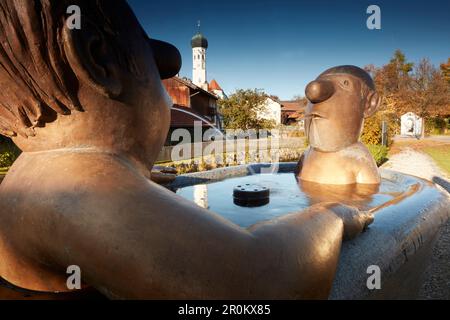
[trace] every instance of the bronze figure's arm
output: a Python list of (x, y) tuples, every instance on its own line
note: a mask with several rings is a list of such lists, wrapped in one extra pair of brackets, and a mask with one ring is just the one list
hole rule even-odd
[[(83, 281), (111, 298), (327, 298), (332, 283), (343, 237), (350, 238), (362, 231), (372, 218), (354, 209), (335, 204), (320, 204), (294, 214), (244, 230), (151, 182), (151, 171), (169, 131), (171, 101), (160, 80), (175, 76), (181, 68), (180, 53), (172, 45), (148, 38), (126, 1), (56, 0), (1, 0), (0, 8), (0, 133), (9, 136), (23, 152), (0, 186), (0, 277), (19, 287), (41, 291), (66, 291), (67, 267), (73, 265), (81, 267)], [(68, 6), (78, 6), (82, 13), (82, 28), (70, 28), (66, 22)], [(323, 142), (318, 125), (314, 142)]]
[[(50, 275), (54, 272), (63, 276), (68, 265), (80, 265), (84, 281), (112, 298), (288, 298), (326, 298), (331, 287), (343, 237), (351, 238), (361, 232), (372, 219), (354, 209), (336, 204), (319, 204), (304, 211), (252, 227), (247, 231), (158, 186), (130, 169), (129, 163), (108, 154), (59, 154), (22, 155), (15, 167), (2, 186), (0, 202), (9, 204), (15, 185), (8, 181), (21, 180), (35, 190), (32, 196), (20, 195), (23, 209), (20, 215), (1, 217), (1, 238), (10, 243), (10, 252), (19, 252), (27, 257), (26, 269), (12, 253), (8, 269), (0, 267), (1, 275), (14, 284), (39, 291), (65, 290), (65, 278), (59, 282)], [(32, 178), (25, 168), (45, 163), (51, 165)], [(82, 176), (74, 174), (82, 168), (87, 168)], [(39, 277), (44, 271), (47, 275), (46, 279)], [(44, 206), (45, 199), (54, 199)], [(23, 235), (24, 226), (28, 232)]]

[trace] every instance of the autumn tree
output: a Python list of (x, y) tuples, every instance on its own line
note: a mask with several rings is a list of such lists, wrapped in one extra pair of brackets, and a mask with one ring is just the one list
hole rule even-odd
[(396, 50), (390, 62), (380, 68), (370, 65), (365, 68), (372, 76), (376, 85), (377, 89), (383, 98), (381, 104), (380, 111), (385, 113), (394, 114), (398, 117), (408, 111), (410, 107), (406, 101), (406, 97), (408, 93), (408, 89), (411, 79), (411, 73), (413, 70), (414, 65), (412, 62), (408, 62), (404, 53), (400, 50)]
[(373, 65), (367, 65), (364, 69), (373, 77), (377, 90), (382, 98), (381, 104), (377, 113), (369, 119), (366, 119), (362, 135), (362, 140), (367, 143), (372, 144), (377, 144), (381, 142), (381, 130), (382, 122), (385, 121), (388, 125), (389, 139), (391, 139), (394, 132), (398, 132), (400, 125), (400, 116), (406, 112), (409, 108), (405, 98), (410, 80), (410, 74), (413, 69), (414, 64), (408, 61), (404, 53), (400, 50), (396, 50), (389, 63), (381, 67), (377, 67)]
[(442, 63), (440, 66), (441, 71), (442, 75), (449, 85), (450, 85), (450, 58), (448, 58), (447, 63)]
[[(450, 110), (450, 98), (449, 86), (445, 79), (440, 71), (432, 65), (428, 59), (422, 59), (415, 68), (405, 97), (406, 101), (410, 104), (411, 108), (415, 113), (424, 118), (448, 115)], [(423, 126), (422, 135), (423, 137), (425, 133), (425, 126)]]
[[(407, 112), (413, 112), (424, 118), (443, 116), (450, 114), (449, 95), (449, 90), (450, 86), (445, 77), (448, 67), (445, 63), (441, 65), (441, 70), (439, 70), (432, 65), (429, 60), (423, 59), (416, 65), (407, 61), (406, 56), (398, 49), (389, 63), (379, 68), (370, 65), (365, 68), (372, 76), (379, 91), (383, 98), (380, 110), (376, 117), (386, 120), (390, 122), (391, 127), (395, 127), (395, 119), (399, 119), (401, 115)], [(367, 123), (379, 121), (378, 119), (371, 119)]]
[(220, 100), (218, 104), (220, 112), (223, 117), (225, 128), (230, 129), (239, 129), (243, 130), (254, 129), (270, 129), (275, 126), (275, 122), (272, 120), (263, 119), (257, 115), (266, 112), (266, 101), (268, 97), (265, 93), (258, 89), (248, 90), (244, 90), (240, 89), (226, 99)]

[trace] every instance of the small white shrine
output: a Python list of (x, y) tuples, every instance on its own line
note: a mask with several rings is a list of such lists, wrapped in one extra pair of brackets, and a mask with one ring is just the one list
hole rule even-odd
[(423, 118), (422, 118), (411, 112), (409, 112), (401, 116), (401, 135), (404, 136), (414, 136), (416, 137), (421, 136), (423, 123)]

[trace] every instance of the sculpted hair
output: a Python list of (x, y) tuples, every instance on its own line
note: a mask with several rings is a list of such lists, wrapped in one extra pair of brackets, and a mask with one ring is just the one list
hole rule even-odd
[[(0, 134), (12, 137), (19, 135), (26, 137), (35, 136), (34, 127), (44, 127), (46, 123), (52, 122), (60, 115), (68, 115), (75, 110), (84, 111), (77, 97), (79, 82), (67, 60), (62, 39), (62, 32), (68, 17), (67, 8), (72, 5), (78, 5), (81, 9), (82, 25), (85, 18), (94, 24), (114, 47), (117, 61), (135, 74), (139, 74), (139, 61), (133, 61), (131, 51), (137, 49), (127, 43), (127, 29), (137, 30), (129, 22), (135, 22), (138, 27), (140, 25), (125, 0), (0, 0)], [(139, 27), (138, 32), (146, 33)]]

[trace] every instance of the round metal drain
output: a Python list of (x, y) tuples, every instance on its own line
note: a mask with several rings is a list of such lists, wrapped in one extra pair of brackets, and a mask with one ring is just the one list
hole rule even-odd
[(238, 186), (234, 188), (233, 194), (234, 202), (237, 205), (244, 207), (257, 207), (265, 205), (270, 202), (270, 189), (259, 185), (251, 184), (238, 185)]

